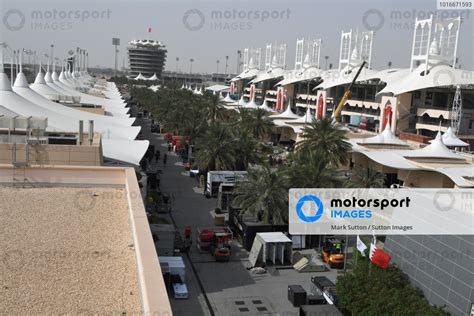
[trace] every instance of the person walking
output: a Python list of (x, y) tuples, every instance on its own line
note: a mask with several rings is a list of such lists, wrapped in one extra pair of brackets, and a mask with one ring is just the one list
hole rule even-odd
[(170, 143), (168, 143), (168, 152), (171, 152), (172, 146), (172, 144)]
[(167, 154), (165, 153), (163, 157), (163, 164), (166, 165), (167, 159)]
[(160, 154), (161, 154), (160, 150), (157, 150), (155, 153), (155, 159), (157, 163), (160, 159)]

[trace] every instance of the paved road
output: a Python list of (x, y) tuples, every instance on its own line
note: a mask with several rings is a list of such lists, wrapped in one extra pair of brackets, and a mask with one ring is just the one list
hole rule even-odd
[[(253, 275), (245, 268), (250, 265), (247, 260), (248, 253), (237, 244), (233, 244), (231, 262), (223, 263), (215, 262), (210, 254), (200, 254), (196, 248), (194, 234), (193, 243), (189, 256), (194, 266), (214, 312), (217, 315), (239, 315), (243, 316), (252, 315), (299, 315), (298, 309), (293, 307), (287, 298), (287, 286), (293, 284), (300, 284), (308, 291), (310, 287), (310, 275), (324, 275), (335, 281), (336, 275), (335, 271), (320, 273), (305, 273), (301, 274), (292, 269), (278, 269), (264, 275)], [(179, 158), (171, 153), (165, 167), (160, 161), (159, 165), (163, 172), (161, 179), (161, 190), (174, 195), (174, 204), (172, 214), (177, 229), (183, 233), (185, 226), (191, 226), (195, 235), (197, 227), (214, 226), (210, 211), (216, 207), (216, 199), (206, 199), (202, 194), (196, 192), (197, 181), (185, 173)], [(189, 295), (189, 300), (175, 300), (170, 297), (174, 315), (211, 315), (208, 308), (196, 277), (193, 273), (191, 262), (183, 255), (186, 266), (186, 283), (188, 287)], [(162, 136), (149, 133), (149, 123), (144, 120), (144, 135), (155, 147), (161, 150), (162, 155), (167, 151)]]

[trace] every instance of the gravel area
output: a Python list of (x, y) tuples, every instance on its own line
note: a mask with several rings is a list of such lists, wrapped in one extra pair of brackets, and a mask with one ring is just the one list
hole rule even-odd
[(14, 188), (0, 187), (0, 314), (48, 314), (101, 314), (127, 315), (140, 313), (141, 305), (138, 287), (135, 257), (125, 190), (112, 188)]

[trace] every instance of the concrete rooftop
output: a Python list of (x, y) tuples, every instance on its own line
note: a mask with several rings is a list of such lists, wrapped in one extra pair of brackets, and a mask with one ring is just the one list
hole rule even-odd
[(129, 215), (125, 189), (115, 188), (94, 188), (48, 187), (28, 188), (0, 187), (0, 292), (0, 314), (76, 314), (80, 313), (95, 314), (139, 314), (142, 308), (138, 283), (134, 244), (129, 219)]

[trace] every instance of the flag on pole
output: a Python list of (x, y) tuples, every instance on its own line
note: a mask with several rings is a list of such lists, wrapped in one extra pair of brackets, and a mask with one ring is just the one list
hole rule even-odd
[(148, 33), (151, 33), (152, 29), (151, 27), (148, 27), (147, 30)]
[(365, 257), (365, 251), (367, 248), (367, 246), (362, 241), (359, 236), (358, 234), (357, 236), (357, 248), (362, 256)]
[(388, 253), (377, 247), (375, 241), (375, 237), (374, 240), (371, 244), (370, 249), (370, 258), (371, 262), (380, 267), (387, 270), (391, 257)]

